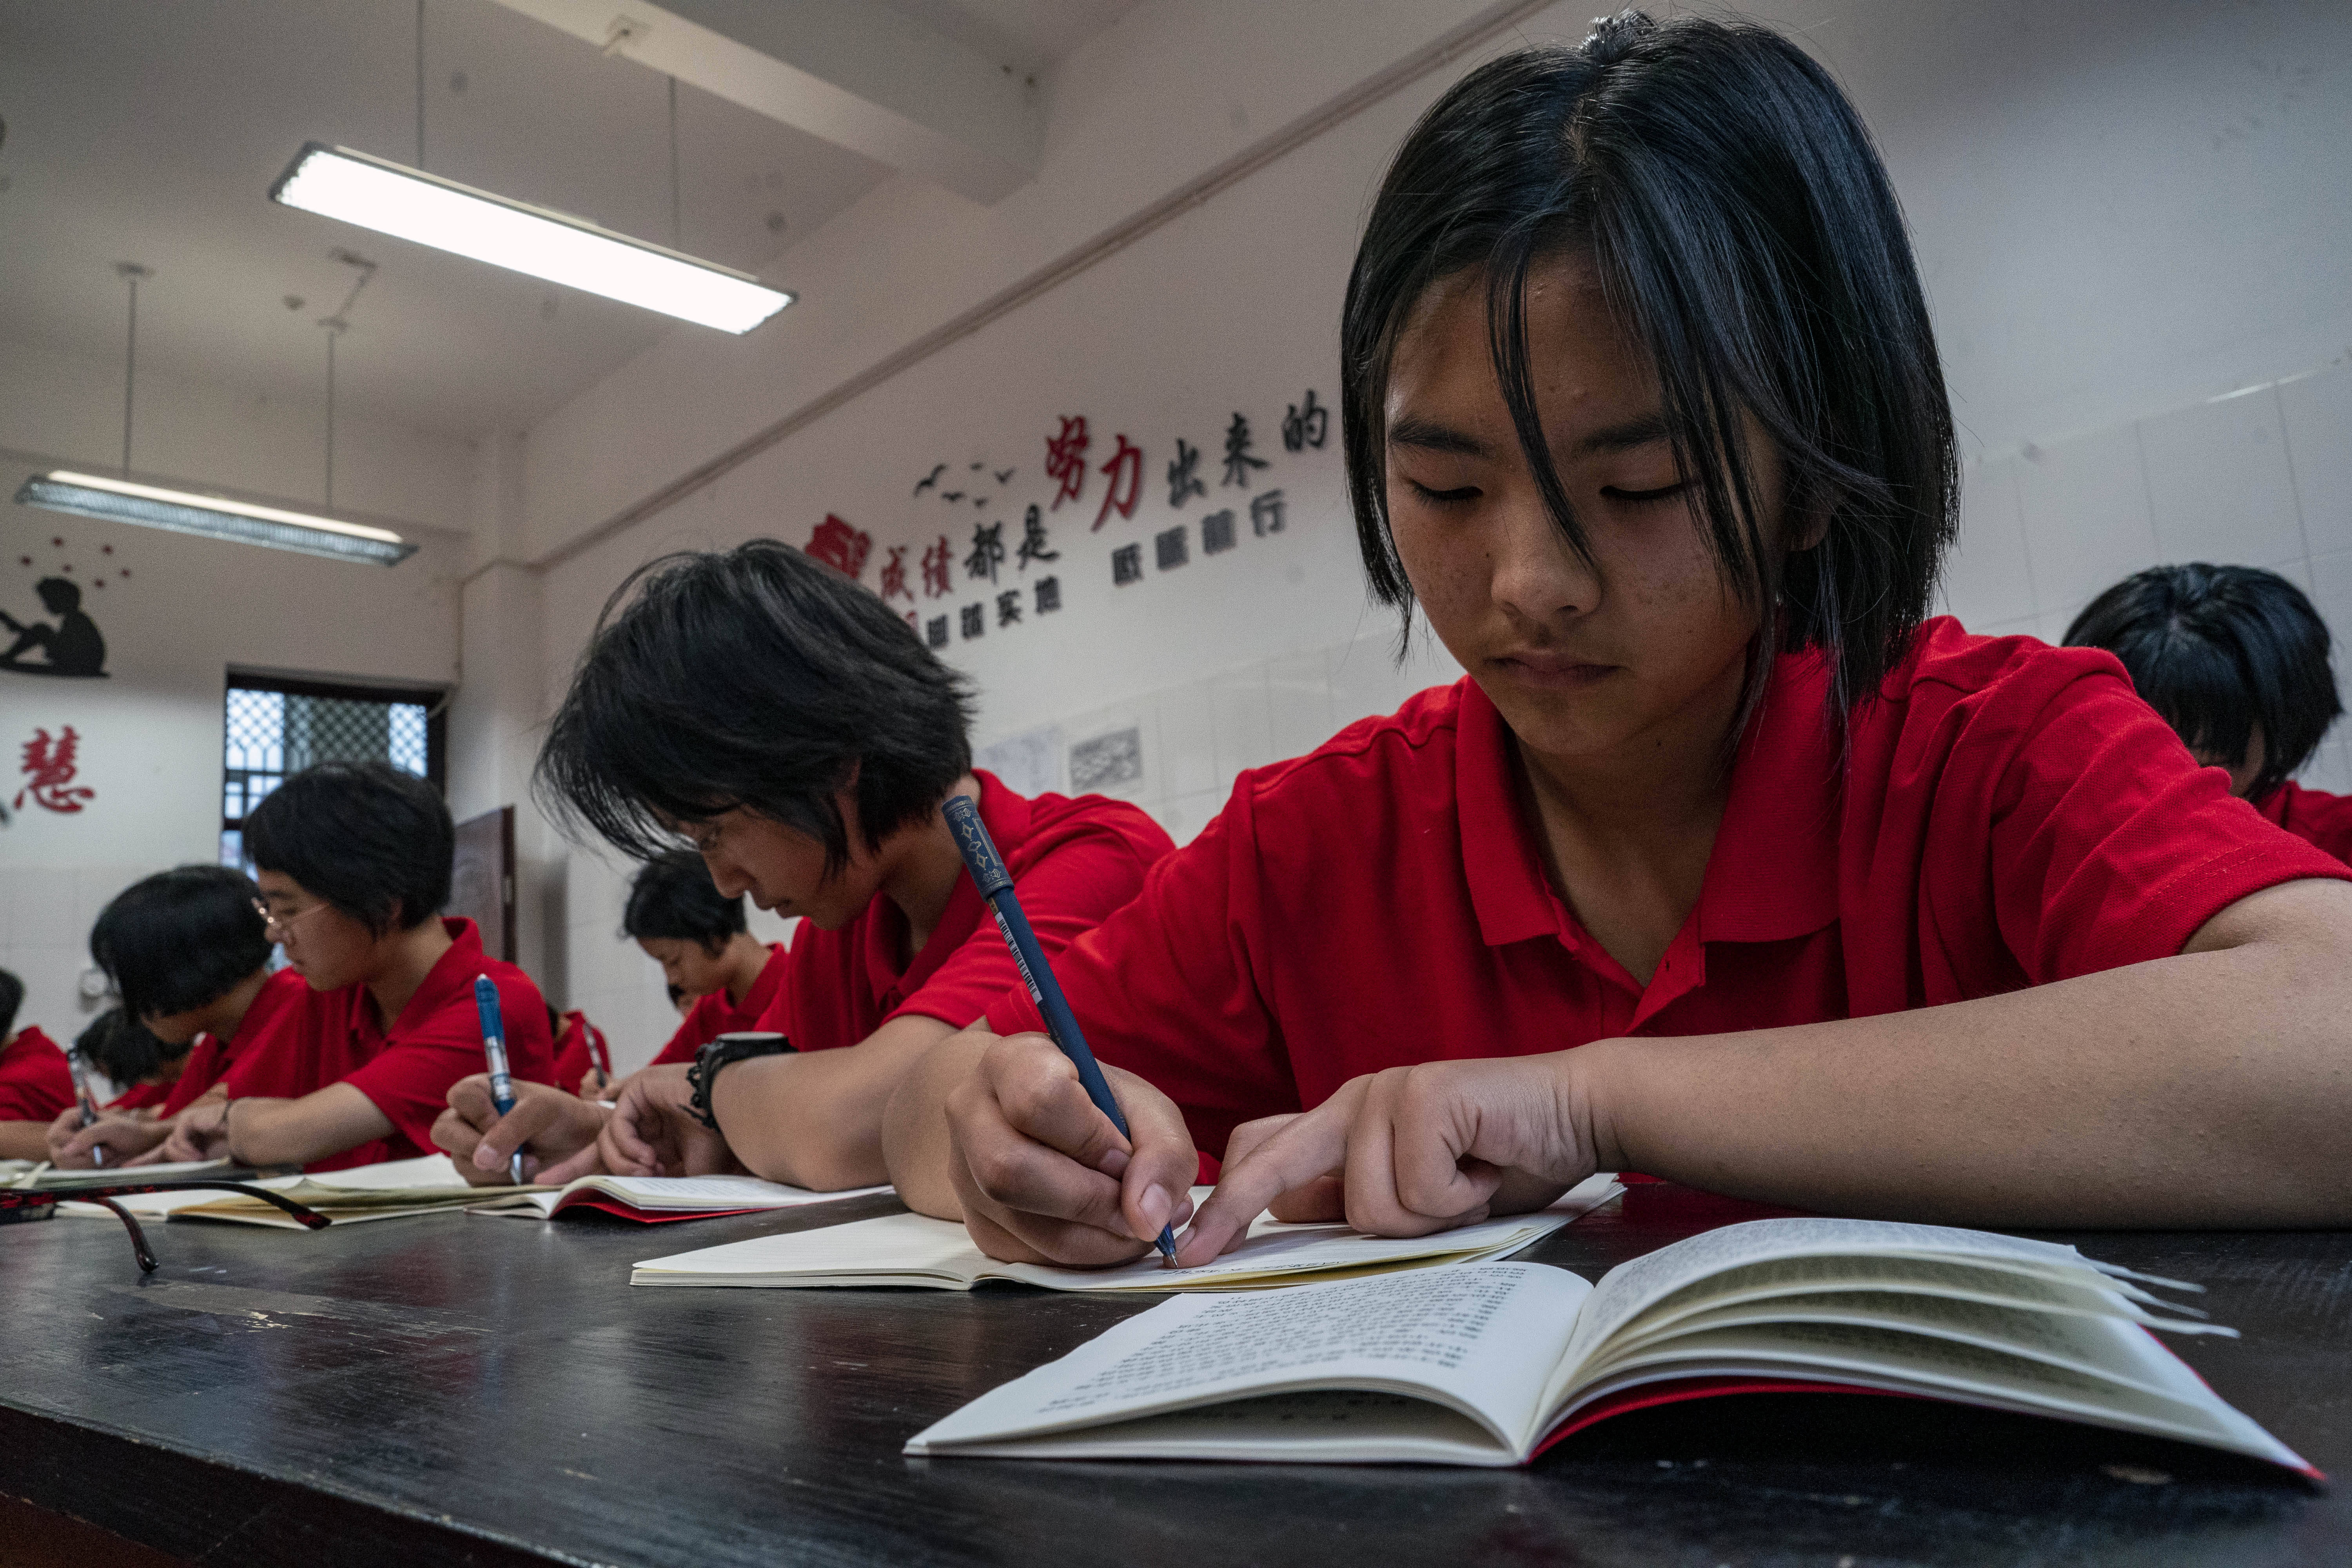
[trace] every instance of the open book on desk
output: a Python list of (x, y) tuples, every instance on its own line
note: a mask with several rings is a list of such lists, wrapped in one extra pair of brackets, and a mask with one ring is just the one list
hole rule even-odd
[[(278, 1193), (341, 1224), (462, 1210), (470, 1205), (525, 1190), (506, 1186), (474, 1186), (467, 1184), (445, 1153), (327, 1172), (264, 1178), (252, 1184)], [(300, 1223), (270, 1205), (237, 1194), (201, 1191), (154, 1194), (122, 1200), (135, 1213), (163, 1212), (172, 1219), (217, 1220), (299, 1230)], [(157, 1209), (144, 1206), (163, 1200)]]
[[(1368, 1237), (1342, 1224), (1284, 1224), (1261, 1216), (1237, 1248), (1206, 1265), (1187, 1268), (1165, 1267), (1156, 1253), (1115, 1268), (1086, 1269), (999, 1262), (982, 1254), (961, 1225), (910, 1213), (793, 1234), (767, 1237), (638, 1263), (632, 1273), (632, 1285), (797, 1288), (892, 1286), (965, 1290), (988, 1280), (1026, 1284), (1061, 1290), (1103, 1292), (1231, 1291), (1297, 1284), (1302, 1280), (1481, 1260), (1516, 1253), (1623, 1190), (1606, 1174), (1588, 1179), (1544, 1211), (1494, 1220), (1415, 1239)], [(1196, 1205), (1211, 1190), (1196, 1188)]]
[(560, 1188), (540, 1187), (519, 1191), (470, 1206), (469, 1212), (502, 1217), (553, 1218), (566, 1212), (595, 1211), (646, 1223), (661, 1223), (801, 1206), (889, 1192), (888, 1184), (822, 1193), (742, 1175), (637, 1177), (601, 1173), (576, 1179)]
[(1611, 1270), (1597, 1287), (1565, 1270), (1532, 1264), (1491, 1264), (1318, 1285), (1261, 1296), (1166, 1301), (957, 1411), (908, 1442), (908, 1454), (1075, 1458), (1141, 1458), (1522, 1465), (1567, 1434), (1623, 1410), (1717, 1394), (1837, 1389), (1911, 1395), (2083, 1422), (2225, 1449), (2315, 1476), (2309, 1465), (2223, 1401), (2146, 1331), (2231, 1332), (2188, 1319), (2116, 1270), (2055, 1244), (1937, 1226), (1811, 1218), (1754, 1221), (1691, 1237)]
[[(134, 1183), (206, 1178), (230, 1180), (247, 1179), (253, 1170), (224, 1158), (200, 1161), (89, 1168), (59, 1168), (44, 1163), (11, 1162), (7, 1164), (25, 1166), (14, 1174), (0, 1169), (0, 1185), (50, 1191), (60, 1191)], [(94, 1205), (82, 1205), (102, 1215), (107, 1212)]]

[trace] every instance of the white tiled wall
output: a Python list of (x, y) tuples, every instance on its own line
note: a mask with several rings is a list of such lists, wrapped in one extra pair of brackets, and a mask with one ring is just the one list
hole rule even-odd
[[(2352, 369), (2338, 363), (2308, 375), (2228, 395), (2111, 429), (2095, 431), (1971, 463), (1965, 474), (1961, 536), (1944, 584), (1944, 606), (1975, 631), (2034, 634), (2055, 643), (2091, 597), (2126, 575), (2149, 565), (2196, 561), (2263, 566), (2278, 572), (2311, 594), (2336, 637), (2340, 675), (2352, 640)], [(2352, 791), (2352, 732), (2338, 727), (2302, 775), (2315, 788)]]

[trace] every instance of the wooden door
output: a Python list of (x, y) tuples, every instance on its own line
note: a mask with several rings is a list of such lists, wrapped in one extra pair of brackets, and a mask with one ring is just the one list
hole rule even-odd
[(444, 913), (470, 918), (477, 923), (486, 952), (509, 963), (517, 957), (514, 806), (505, 805), (457, 824), (450, 898)]

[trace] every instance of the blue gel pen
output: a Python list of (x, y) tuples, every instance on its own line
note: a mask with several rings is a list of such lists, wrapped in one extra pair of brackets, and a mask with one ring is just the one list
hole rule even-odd
[[(487, 973), (477, 977), (475, 990), (490, 1081), (490, 1091), (494, 1106), (502, 1118), (512, 1111), (516, 1104), (504, 1039), (501, 1006), (497, 988)], [(509, 1158), (510, 1179), (515, 1185), (525, 1184), (521, 1152), (518, 1149)]]
[[(1015, 893), (1012, 879), (971, 798), (957, 795), (945, 801), (943, 812), (975, 886), (988, 904), (1053, 1042), (1074, 1065), (1090, 1101), (1108, 1117), (1122, 1136), (1131, 1136), (1128, 1124), (1039, 946)], [(1155, 1244), (1164, 1258), (1173, 1260), (1175, 1245), (1171, 1228), (1164, 1225)]]

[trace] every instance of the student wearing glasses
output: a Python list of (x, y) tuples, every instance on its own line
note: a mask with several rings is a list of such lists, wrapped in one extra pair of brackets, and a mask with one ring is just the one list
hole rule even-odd
[(178, 1114), (161, 1159), (229, 1157), (255, 1165), (297, 1163), (320, 1171), (413, 1156), (431, 1149), (430, 1130), (453, 1082), (483, 1068), (483, 1037), (473, 988), (477, 975), (488, 974), (499, 989), (512, 1072), (519, 1080), (551, 1083), (553, 1061), (545, 1005), (537, 987), (520, 968), (486, 955), (472, 921), (437, 916), (449, 893), (453, 842), (450, 815), (432, 784), (381, 763), (325, 763), (288, 779), (247, 817), (244, 843), (257, 870), (262, 918), (302, 987), (258, 1040), (226, 1069), (218, 1098), (201, 1100)]
[[(512, 1117), (499, 1119), (479, 1079), (459, 1083), (436, 1134), (472, 1180), (496, 1180), (517, 1148), (544, 1181), (600, 1170), (640, 1175), (734, 1170), (821, 1191), (883, 1182), (882, 1112), (902, 1073), (1018, 978), (1010, 954), (968, 877), (940, 806), (953, 793), (972, 796), (1003, 855), (1043, 945), (1056, 952), (1131, 899), (1171, 840), (1139, 808), (1097, 796), (1020, 795), (971, 764), (967, 684), (871, 591), (787, 545), (761, 539), (724, 552), (676, 556), (652, 563), (617, 591), (551, 724), (538, 768), (542, 796), (625, 853), (648, 861), (689, 841), (692, 854), (666, 863), (681, 877), (698, 860), (705, 886), (805, 922), (790, 949), (763, 963), (756, 985), (782, 967), (755, 1025), (792, 1046), (712, 1039), (690, 1063), (655, 1065), (629, 1077), (610, 1114), (572, 1097), (521, 1094)], [(697, 1105), (688, 1072), (708, 1086)]]
[(1345, 458), (1367, 570), (1381, 597), (1421, 609), (1467, 675), (1293, 761), (1243, 775), (1222, 816), (1056, 967), (1134, 1132), (1120, 1139), (1012, 990), (906, 1079), (887, 1114), (892, 1175), (913, 1207), (957, 1216), (992, 1255), (1097, 1264), (1135, 1257), (1189, 1213), (1197, 1148), (1223, 1155), (1220, 1183), (1179, 1245), (1181, 1264), (1216, 1255), (1262, 1210), (1412, 1236), (1542, 1204), (1593, 1170), (1622, 1170), (1820, 1211), (2012, 1226), (2341, 1226), (2352, 1218), (2352, 869), (2269, 824), (2193, 757), (2103, 653), (1970, 635), (1926, 613), (1958, 501), (1952, 416), (1901, 210), (1866, 130), (1828, 72), (1788, 38), (1748, 24), (1607, 17), (1580, 47), (1517, 51), (1466, 74), (1410, 132), (1369, 213), (1340, 322)]
[[(272, 950), (255, 883), (234, 869), (212, 865), (189, 865), (153, 874), (122, 890), (101, 910), (89, 939), (92, 959), (123, 999), (123, 1014), (167, 1049), (184, 1054), (149, 1116), (109, 1116), (85, 1129), (73, 1115), (60, 1116), (48, 1131), (48, 1158), (64, 1168), (89, 1168), (96, 1148), (104, 1147), (110, 1167), (153, 1153), (169, 1135), (171, 1120), (207, 1094), (217, 1100), (222, 1077), (262, 1038), (304, 989), (299, 975), (268, 969)], [(120, 1100), (109, 1110), (134, 1109)]]

